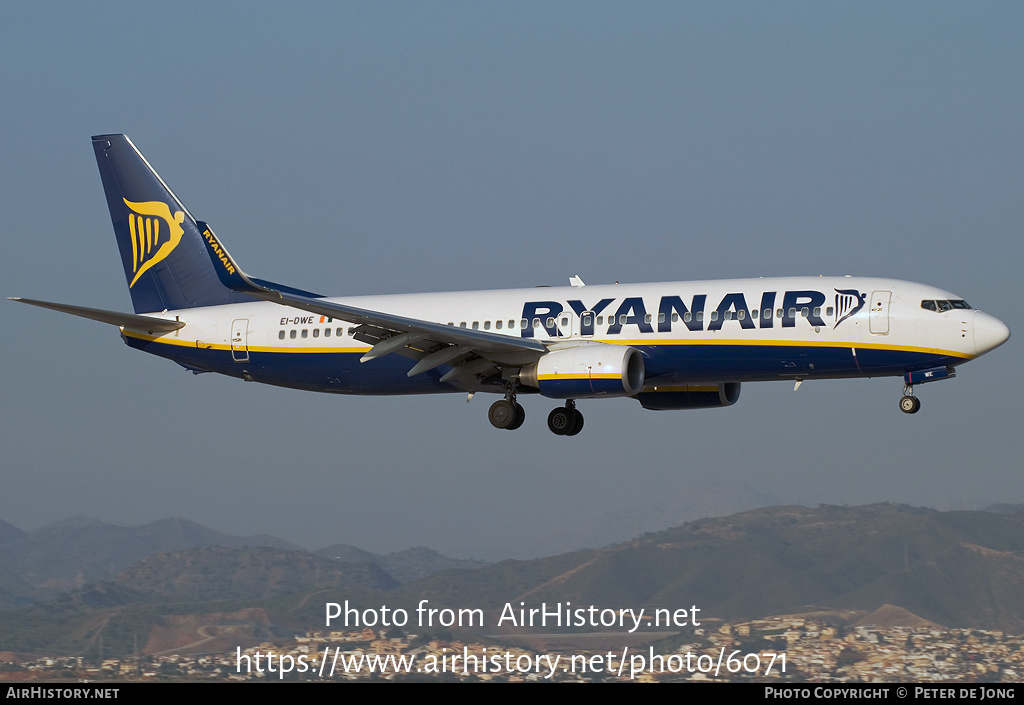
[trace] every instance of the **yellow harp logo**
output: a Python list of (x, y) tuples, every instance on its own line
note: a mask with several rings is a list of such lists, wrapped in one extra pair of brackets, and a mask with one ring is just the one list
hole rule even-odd
[(129, 285), (130, 289), (148, 269), (168, 257), (181, 240), (183, 233), (182, 223), (184, 219), (184, 212), (180, 210), (172, 215), (169, 207), (165, 202), (154, 201), (137, 203), (122, 199), (129, 209), (128, 220), (131, 238), (133, 269), (134, 276)]

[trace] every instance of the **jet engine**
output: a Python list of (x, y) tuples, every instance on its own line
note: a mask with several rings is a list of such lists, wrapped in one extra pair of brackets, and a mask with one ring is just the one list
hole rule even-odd
[(636, 394), (644, 387), (645, 367), (642, 354), (635, 348), (599, 343), (590, 343), (571, 348), (554, 350), (543, 355), (537, 362), (522, 368), (519, 378), (521, 383), (538, 389), (543, 396), (554, 398), (575, 399), (608, 396), (631, 396)]
[(710, 408), (730, 406), (739, 399), (741, 387), (740, 382), (723, 382), (719, 384), (658, 386), (649, 387), (635, 396), (644, 408), (651, 410), (672, 410)]

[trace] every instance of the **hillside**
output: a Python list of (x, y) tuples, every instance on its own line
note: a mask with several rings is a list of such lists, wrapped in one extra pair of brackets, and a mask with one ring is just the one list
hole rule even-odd
[[(540, 603), (639, 609), (699, 607), (706, 623), (806, 612), (859, 614), (860, 623), (932, 623), (949, 627), (998, 629), (1011, 634), (1024, 634), (1024, 514), (971, 511), (947, 512), (882, 503), (860, 507), (774, 507), (693, 522), (618, 545), (528, 561), (507, 561), (477, 568), (444, 570), (401, 585), (368, 553), (340, 545), (324, 551), (347, 559), (343, 561), (286, 549), (207, 547), (183, 549), (149, 556), (107, 580), (16, 611), (0, 612), (0, 651), (122, 654), (145, 643), (147, 652), (172, 648), (210, 648), (220, 637), (242, 643), (324, 628), (324, 604), (348, 600), (359, 608), (402, 607), (412, 611), (423, 598), (433, 607), (489, 609), (485, 632), (494, 634), (498, 611), (507, 603), (539, 608)], [(405, 570), (437, 569), (449, 561), (426, 549), (414, 549)]]

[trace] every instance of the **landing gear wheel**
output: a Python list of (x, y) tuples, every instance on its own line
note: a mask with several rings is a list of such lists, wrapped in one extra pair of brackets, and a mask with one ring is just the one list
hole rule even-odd
[(522, 426), (525, 420), (525, 410), (520, 404), (516, 403), (514, 404), (516, 413), (515, 421), (507, 427), (507, 430), (515, 430)]
[(578, 412), (574, 409), (565, 407), (558, 407), (551, 411), (548, 417), (548, 426), (551, 431), (557, 435), (575, 435), (577, 424), (577, 416)]
[(577, 409), (573, 409), (574, 414), (576, 423), (572, 431), (564, 434), (568, 436), (573, 436), (578, 434), (582, 429), (584, 425), (584, 418), (582, 414)]
[(488, 412), (488, 419), (494, 428), (505, 429), (512, 428), (518, 418), (518, 414), (516, 408), (517, 405), (507, 400), (499, 400), (491, 405)]
[(919, 411), (921, 404), (920, 400), (916, 397), (907, 395), (902, 397), (900, 401), (900, 407), (903, 412), (909, 414), (913, 414)]

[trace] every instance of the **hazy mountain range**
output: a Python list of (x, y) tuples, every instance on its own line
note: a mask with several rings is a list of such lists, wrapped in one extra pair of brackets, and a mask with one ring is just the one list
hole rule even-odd
[(696, 521), (605, 548), (581, 550), (533, 560), (509, 560), (489, 565), (447, 558), (424, 547), (381, 556), (342, 543), (311, 553), (269, 536), (231, 537), (191, 522), (169, 519), (134, 528), (78, 519), (26, 533), (0, 521), (0, 651), (119, 654), (137, 650), (148, 653), (192, 644), (201, 628), (205, 650), (324, 628), (324, 603), (350, 601), (352, 605), (414, 608), (424, 598), (434, 607), (478, 607), (494, 615), (507, 602), (539, 606), (540, 602), (624, 608), (686, 608), (696, 604), (711, 622), (810, 611), (875, 611), (889, 604), (903, 609), (888, 612), (947, 626), (999, 629), (1024, 634), (1024, 515), (1018, 506), (1001, 505), (992, 511), (942, 511), (881, 503), (859, 507), (773, 507)]

